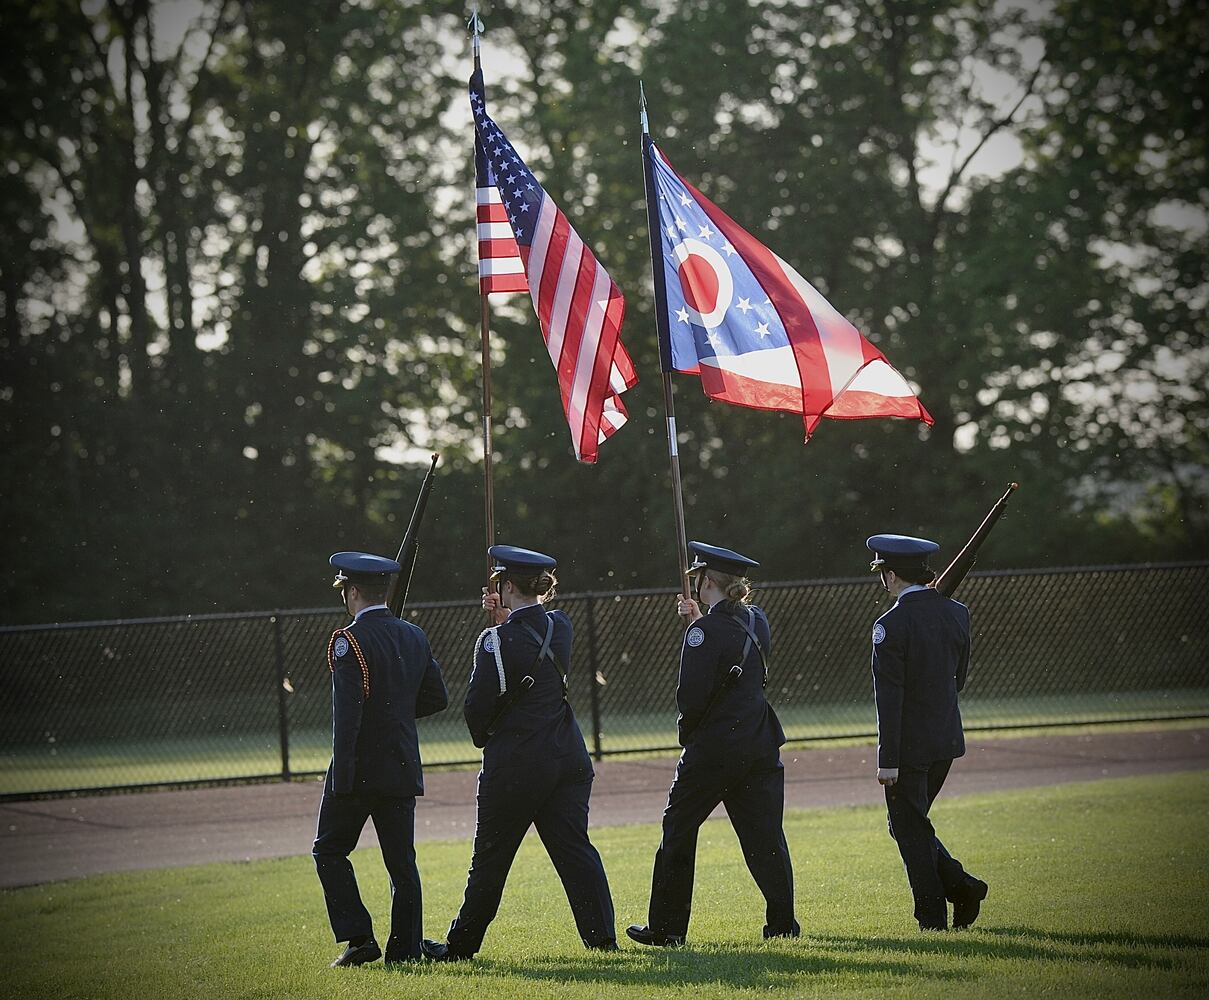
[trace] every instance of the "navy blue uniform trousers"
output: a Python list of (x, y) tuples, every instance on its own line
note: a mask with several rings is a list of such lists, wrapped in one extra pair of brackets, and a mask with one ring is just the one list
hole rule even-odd
[(422, 911), (421, 887), (414, 846), (415, 797), (389, 796), (354, 793), (337, 794), (325, 793), (322, 799), (313, 856), (324, 893), (331, 925), (337, 942), (372, 934), (372, 919), (361, 899), (349, 855), (356, 846), (367, 819), (372, 818), (390, 879), (392, 892), (391, 931), (385, 950), (386, 961), (401, 961), (420, 958)]
[(953, 858), (937, 836), (928, 815), (932, 804), (942, 787), (953, 761), (945, 759), (928, 765), (904, 765), (899, 768), (899, 776), (894, 785), (885, 786), (890, 835), (896, 841), (914, 898), (916, 919), (923, 925), (931, 927), (947, 927), (947, 900), (957, 899), (962, 889), (977, 884), (977, 880), (967, 875), (961, 863)]
[(479, 951), (487, 928), (496, 915), (510, 867), (529, 827), (533, 824), (554, 865), (566, 893), (579, 934), (586, 946), (594, 947), (615, 939), (615, 917), (604, 867), (588, 836), (589, 799), (594, 773), (587, 754), (575, 753), (558, 758), (494, 765), (480, 773), (477, 796), (477, 821), (472, 858), (463, 904), (447, 935), (450, 952), (466, 957)]
[(723, 757), (680, 759), (663, 818), (663, 836), (654, 861), (648, 927), (659, 934), (685, 936), (690, 916), (699, 828), (719, 803), (723, 804), (738, 838), (745, 861), (766, 902), (765, 936), (795, 933), (800, 929), (794, 917), (792, 865), (783, 831), (784, 771), (777, 749), (753, 759), (737, 753)]

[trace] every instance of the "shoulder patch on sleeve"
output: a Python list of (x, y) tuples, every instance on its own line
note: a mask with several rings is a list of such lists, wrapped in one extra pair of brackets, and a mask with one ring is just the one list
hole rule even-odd
[(886, 632), (882, 624), (878, 623), (874, 625), (872, 633), (872, 640), (874, 645), (880, 644), (885, 638)]
[(328, 661), (329, 669), (334, 673), (337, 659), (342, 658), (351, 650), (354, 655), (361, 672), (362, 679), (363, 697), (368, 700), (370, 693), (370, 673), (368, 664), (358, 642), (353, 634), (342, 629), (334, 632), (328, 647)]
[(702, 645), (705, 640), (705, 633), (700, 627), (694, 626), (687, 633), (685, 641), (687, 645), (694, 648)]
[(476, 643), (472, 668), (472, 673), (477, 664), (479, 651), (483, 651), (493, 656), (497, 671), (500, 695), (506, 693), (506, 679), (501, 650), (501, 642), (498, 632), (498, 626), (485, 629), (480, 635)]

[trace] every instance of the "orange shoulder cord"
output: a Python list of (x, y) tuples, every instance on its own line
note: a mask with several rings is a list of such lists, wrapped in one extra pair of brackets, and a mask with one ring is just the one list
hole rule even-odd
[(338, 629), (333, 634), (329, 641), (328, 652), (328, 658), (329, 670), (334, 672), (334, 646), (337, 639), (341, 637), (345, 638), (357, 658), (360, 668), (362, 677), (363, 697), (366, 701), (370, 697), (369, 669), (363, 653), (355, 637), (346, 630)]

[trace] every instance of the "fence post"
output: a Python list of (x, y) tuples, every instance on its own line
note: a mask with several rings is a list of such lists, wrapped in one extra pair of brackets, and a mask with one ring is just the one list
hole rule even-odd
[(594, 598), (589, 594), (586, 599), (587, 609), (588, 666), (590, 674), (589, 685), (593, 735), (594, 757), (598, 762), (603, 759), (601, 714), (599, 692), (600, 685), (596, 647), (596, 631), (594, 609)]
[(279, 731), (281, 758), (281, 775), (283, 781), (288, 781), (290, 777), (288, 714), (285, 661), (279, 611), (269, 616), (273, 627), (275, 650)]

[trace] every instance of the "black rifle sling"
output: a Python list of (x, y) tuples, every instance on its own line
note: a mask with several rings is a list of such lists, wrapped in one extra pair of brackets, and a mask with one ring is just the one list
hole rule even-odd
[(733, 614), (729, 616), (747, 633), (739, 662), (732, 665), (717, 683), (705, 708), (697, 722), (685, 735), (691, 735), (712, 713), (723, 693), (728, 689), (736, 685), (741, 678), (743, 672), (742, 665), (746, 660), (754, 643), (759, 654), (763, 670), (763, 686), (766, 687), (769, 673), (766, 657), (762, 646), (754, 631), (755, 616), (752, 610), (748, 607), (746, 624)]
[(746, 624), (733, 615), (735, 620), (745, 632), (747, 636), (739, 663), (745, 662), (753, 644), (759, 654), (763, 670), (763, 679), (762, 686), (766, 687), (769, 676), (769, 669), (765, 652), (754, 631), (755, 615), (751, 608), (746, 608), (747, 620)]
[[(544, 658), (549, 658), (552, 664), (558, 669), (557, 662), (551, 648), (554, 626), (553, 617), (547, 613), (547, 627), (544, 639), (539, 633), (525, 622), (517, 622), (539, 645), (539, 651), (530, 670), (508, 694), (499, 697), (496, 711), (489, 723), (487, 729), (488, 735), (494, 735), (499, 726), (512, 709), (531, 688), (534, 682), (533, 674)], [(567, 676), (560, 672), (564, 700), (567, 700)]]
[(562, 671), (552, 651), (551, 646), (553, 636), (554, 624), (552, 616), (547, 612), (547, 627), (544, 639), (539, 633), (526, 622), (517, 622), (521, 627), (539, 646), (539, 651), (533, 666), (534, 671), (544, 659), (549, 659), (559, 675), (562, 685), (564, 700), (567, 696), (568, 686), (566, 673)]

